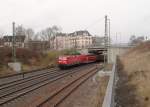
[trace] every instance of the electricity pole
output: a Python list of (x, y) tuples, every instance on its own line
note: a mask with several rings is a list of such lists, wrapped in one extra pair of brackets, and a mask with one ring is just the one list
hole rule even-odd
[[(105, 28), (104, 41), (104, 47), (106, 50), (106, 52), (104, 54), (104, 66), (106, 63), (106, 58), (108, 55), (108, 18), (106, 14), (105, 19)], [(108, 59), (108, 58), (107, 57), (107, 59)]]
[(109, 31), (107, 32), (109, 32), (108, 36), (109, 34), (108, 39), (108, 43), (110, 47), (111, 42), (110, 31), (110, 19), (108, 19), (109, 23)]
[(12, 26), (13, 24), (13, 32), (12, 45), (12, 53), (13, 61), (16, 62), (16, 53), (15, 40), (15, 22), (13, 22)]
[(108, 24), (107, 26), (108, 22), (107, 24), (108, 20), (107, 15), (105, 17), (105, 47), (107, 47), (108, 37), (108, 30), (107, 28)]
[(111, 59), (110, 57), (111, 51), (110, 50), (111, 46), (111, 42), (110, 31), (110, 19), (108, 19), (108, 61), (107, 59), (108, 63), (109, 63)]

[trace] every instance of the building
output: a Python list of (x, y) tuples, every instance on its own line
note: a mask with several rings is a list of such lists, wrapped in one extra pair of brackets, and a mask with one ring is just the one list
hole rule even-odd
[(67, 37), (66, 39), (67, 35), (66, 37), (67, 34), (65, 33), (60, 33), (56, 34), (56, 36), (52, 37), (51, 38), (49, 43), (50, 47), (50, 49), (58, 50), (62, 50), (66, 48)]
[[(24, 48), (25, 46), (25, 37), (26, 39), (25, 35), (21, 35), (23, 36), (15, 36), (15, 46), (20, 48)], [(13, 36), (4, 36), (3, 39), (3, 45), (5, 46), (12, 47), (13, 45)]]
[(56, 34), (56, 36), (54, 40), (54, 49), (60, 50), (67, 49), (67, 41), (68, 43), (67, 38), (67, 34), (65, 33), (60, 33)]
[(74, 48), (77, 49), (81, 49), (90, 47), (92, 44), (92, 37), (90, 33), (88, 31), (84, 30), (85, 31), (77, 31), (72, 33), (66, 34), (68, 33), (59, 33), (55, 35), (57, 36), (52, 37), (50, 41), (50, 45), (51, 49), (55, 49), (59, 50), (70, 49)]
[(79, 30), (81, 31), (76, 31), (72, 33), (60, 33), (56, 34), (56, 36), (51, 37), (50, 42), (49, 40), (50, 49), (58, 50), (71, 49), (83, 49), (88, 48), (92, 46), (97, 46), (104, 45), (104, 37), (92, 36), (88, 31), (84, 30)]
[[(79, 30), (81, 31), (76, 31), (72, 33), (58, 33), (54, 36), (53, 36), (48, 40), (43, 41), (39, 40), (33, 40), (28, 41), (26, 37), (23, 35), (15, 36), (15, 45), (16, 47), (25, 48), (29, 48), (37, 51), (48, 50), (56, 50), (73, 49), (84, 49), (88, 48), (92, 46), (96, 46), (103, 45), (104, 43), (104, 37), (93, 36), (86, 30)], [(0, 45), (9, 46), (7, 47), (12, 47), (13, 37), (14, 36), (4, 36), (0, 41)]]
[(47, 41), (41, 41), (37, 40), (35, 41), (28, 41), (28, 43), (26, 43), (26, 47), (27, 47), (32, 50), (37, 51), (45, 51), (49, 49), (49, 42)]
[(52, 37), (50, 41), (51, 50), (52, 49), (59, 50), (70, 49), (71, 48), (70, 43), (70, 38), (67, 33), (59, 33), (57, 34), (55, 35), (57, 36)]
[(90, 33), (88, 31), (84, 30), (82, 31), (77, 31), (73, 33), (71, 33), (69, 34), (70, 38), (70, 46), (73, 48), (82, 49), (87, 48), (91, 46), (92, 46), (92, 37)]

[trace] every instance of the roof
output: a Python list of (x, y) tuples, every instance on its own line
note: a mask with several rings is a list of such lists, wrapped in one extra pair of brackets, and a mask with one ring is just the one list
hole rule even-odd
[(66, 36), (68, 34), (64, 33), (57, 33), (56, 36)]
[(91, 34), (86, 30), (79, 30), (81, 31), (76, 31), (72, 33), (69, 34), (69, 36), (76, 36), (80, 35), (87, 36), (91, 36)]
[[(23, 36), (15, 36), (15, 41), (18, 42), (24, 42), (25, 40), (25, 35)], [(4, 36), (3, 39), (4, 42), (12, 42), (13, 40), (13, 36)]]

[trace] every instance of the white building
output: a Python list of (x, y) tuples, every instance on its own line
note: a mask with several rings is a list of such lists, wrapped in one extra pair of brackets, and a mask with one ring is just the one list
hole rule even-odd
[(71, 33), (68, 34), (64, 33), (59, 33), (53, 38), (52, 38), (50, 42), (52, 47), (53, 47), (53, 49), (61, 50), (66, 49), (74, 49), (72, 48), (78, 49), (82, 49), (87, 48), (91, 46), (92, 46), (93, 42), (92, 37), (88, 31), (84, 30), (85, 31), (78, 31)]
[(76, 48), (80, 49), (87, 48), (91, 46), (92, 46), (92, 37), (88, 31), (84, 30), (85, 31), (77, 31), (73, 33), (70, 33), (69, 36), (71, 37), (70, 40), (70, 44), (72, 48)]
[(51, 39), (51, 45), (53, 48), (54, 49), (61, 50), (69, 48), (67, 47), (68, 45), (68, 41), (67, 34), (65, 33), (58, 33), (56, 36)]

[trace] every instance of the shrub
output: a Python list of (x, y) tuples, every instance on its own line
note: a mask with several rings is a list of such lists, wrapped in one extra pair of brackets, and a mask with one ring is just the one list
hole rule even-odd
[[(36, 59), (36, 61), (39, 61), (41, 57), (42, 54), (28, 49), (22, 48), (17, 48), (16, 51), (16, 57), (17, 61), (27, 64), (30, 64), (30, 60), (32, 59)], [(0, 63), (1, 65), (6, 64), (9, 62), (13, 61), (12, 58), (12, 49), (8, 47), (2, 47), (4, 48), (0, 48)]]

